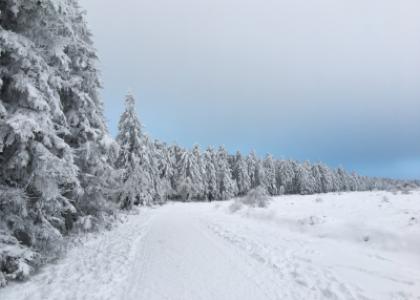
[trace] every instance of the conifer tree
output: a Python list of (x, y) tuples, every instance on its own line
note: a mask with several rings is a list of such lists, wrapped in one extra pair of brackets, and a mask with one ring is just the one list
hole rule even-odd
[(280, 194), (286, 193), (287, 194), (294, 193), (294, 189), (295, 178), (294, 167), (292, 161), (288, 160), (279, 160), (281, 161), (276, 161), (276, 177), (277, 187)]
[(276, 182), (276, 173), (275, 164), (273, 158), (270, 154), (267, 154), (267, 155), (264, 160), (263, 164), (265, 179), (265, 183), (267, 190), (270, 195), (277, 195), (278, 192)]
[(250, 178), (248, 172), (247, 164), (239, 150), (237, 152), (233, 164), (232, 177), (236, 182), (238, 190), (238, 195), (242, 196), (246, 194), (251, 188), (251, 183)]
[(222, 200), (230, 199), (235, 195), (236, 191), (236, 187), (234, 182), (232, 179), (232, 172), (230, 169), (228, 159), (228, 154), (224, 147), (220, 146), (216, 156), (216, 172), (217, 186), (218, 198)]
[(152, 184), (152, 178), (143, 167), (144, 162), (147, 158), (146, 147), (144, 139), (142, 141), (142, 130), (141, 125), (135, 110), (135, 98), (130, 94), (126, 96), (125, 105), (125, 110), (120, 119), (119, 124), (119, 130), (117, 140), (120, 146), (120, 151), (117, 163), (118, 168), (123, 169), (122, 180), (123, 184), (119, 200), (122, 208), (128, 209), (137, 204), (150, 204), (152, 196), (150, 191)]
[(314, 178), (312, 174), (312, 168), (308, 161), (306, 161), (302, 164), (296, 164), (295, 174), (296, 178), (296, 189), (300, 194), (304, 195), (311, 194), (315, 193), (316, 188), (316, 184)]
[(191, 151), (177, 147), (176, 177), (176, 188), (178, 196), (183, 200), (188, 201), (199, 198), (200, 194), (204, 193), (204, 187), (202, 183), (201, 177), (202, 175), (195, 156)]
[(167, 202), (166, 201), (173, 193), (171, 180), (174, 175), (174, 171), (172, 157), (170, 152), (170, 148), (167, 147), (166, 144), (160, 142), (156, 139), (154, 148), (155, 150), (155, 158), (157, 166), (157, 180), (156, 178), (157, 185), (156, 189), (157, 201), (159, 203)]
[(215, 162), (216, 162), (216, 156), (213, 149), (214, 148), (208, 147), (204, 154), (204, 171), (205, 169), (204, 178), (204, 183), (206, 199), (211, 201), (215, 199), (216, 199), (218, 193), (217, 192), (217, 178)]
[(110, 208), (105, 200), (112, 197), (110, 184), (116, 184), (112, 165), (117, 146), (109, 136), (103, 120), (102, 104), (98, 96), (99, 82), (95, 65), (96, 57), (83, 16), (76, 2), (72, 0), (42, 1), (18, 0), (0, 0), (0, 187), (8, 196), (0, 195), (0, 206), (4, 207), (5, 200), (10, 211), (1, 210), (0, 227), (8, 223), (8, 232), (24, 240), (25, 244), (44, 254), (58, 251), (62, 234), (72, 230), (75, 222), (85, 214), (97, 215)]
[(205, 197), (205, 189), (204, 176), (205, 172), (204, 165), (200, 148), (198, 145), (194, 145), (192, 152), (195, 162), (195, 173), (196, 178), (194, 179), (194, 183), (196, 187), (197, 198), (202, 201)]
[(317, 165), (317, 166), (320, 177), (320, 191), (324, 193), (336, 191), (336, 188), (334, 182), (334, 175), (328, 167), (321, 163)]
[(257, 171), (257, 162), (258, 158), (255, 152), (253, 151), (251, 151), (248, 155), (246, 161), (248, 170), (248, 174), (250, 179), (250, 185), (251, 189), (252, 189), (258, 186)]

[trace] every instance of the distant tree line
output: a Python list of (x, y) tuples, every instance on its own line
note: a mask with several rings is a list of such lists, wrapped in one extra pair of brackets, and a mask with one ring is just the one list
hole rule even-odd
[(233, 155), (228, 153), (222, 145), (216, 149), (212, 147), (202, 150), (196, 144), (191, 150), (183, 148), (177, 145), (168, 145), (157, 140), (152, 140), (145, 134), (135, 111), (135, 101), (133, 95), (127, 95), (126, 100), (126, 108), (120, 119), (117, 141), (120, 146), (117, 168), (121, 169), (123, 173), (123, 187), (119, 199), (122, 208), (129, 208), (135, 205), (149, 205), (155, 203), (163, 203), (168, 200), (195, 201), (223, 200), (246, 195), (249, 191), (258, 187), (264, 188), (268, 194), (273, 196), (285, 194), (308, 194), (334, 192), (378, 190), (400, 188), (416, 184), (412, 182), (406, 182), (399, 180), (361, 176), (353, 172), (349, 173), (342, 168), (333, 169), (322, 163), (299, 162), (292, 160), (276, 160), (269, 153), (263, 158), (258, 157), (254, 151), (246, 155), (237, 152)]

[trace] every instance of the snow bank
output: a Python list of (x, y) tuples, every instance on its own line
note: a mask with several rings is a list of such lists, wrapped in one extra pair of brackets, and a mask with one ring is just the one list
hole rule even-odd
[(237, 206), (237, 200), (232, 202), (226, 211), (230, 213), (235, 212), (241, 216), (264, 222), (272, 223), (282, 229), (321, 238), (326, 238), (349, 242), (362, 244), (368, 247), (377, 248), (390, 251), (405, 251), (415, 253), (420, 253), (420, 191), (414, 191), (410, 193), (370, 192), (334, 193), (328, 194), (303, 196), (293, 195), (282, 196), (273, 198), (272, 204), (267, 208)]

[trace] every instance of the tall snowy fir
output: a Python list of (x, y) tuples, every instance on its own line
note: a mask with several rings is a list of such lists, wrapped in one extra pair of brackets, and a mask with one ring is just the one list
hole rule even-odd
[(296, 164), (295, 169), (296, 180), (295, 183), (296, 192), (303, 195), (311, 194), (316, 193), (316, 182), (314, 176), (313, 178), (312, 168), (308, 161), (306, 161), (302, 164)]
[(251, 182), (250, 177), (248, 173), (248, 167), (246, 162), (242, 155), (238, 150), (234, 158), (232, 174), (233, 179), (236, 181), (238, 195), (242, 196), (246, 194), (251, 188)]
[(193, 199), (197, 200), (201, 199), (204, 193), (203, 176), (203, 170), (201, 160), (201, 155), (197, 146), (194, 151), (191, 151), (177, 147), (176, 162), (176, 186), (177, 196), (182, 199), (188, 201), (193, 200)]
[(292, 161), (288, 160), (279, 160), (275, 162), (276, 168), (276, 175), (277, 189), (280, 195), (281, 194), (285, 194), (293, 193), (294, 191), (294, 184), (295, 178), (294, 167)]
[(174, 176), (174, 164), (173, 159), (170, 148), (166, 144), (156, 140), (154, 146), (155, 152), (154, 152), (156, 164), (156, 172), (157, 172), (155, 180), (156, 184), (156, 203), (164, 203), (172, 194), (173, 196), (172, 179)]
[(206, 199), (211, 201), (216, 199), (217, 195), (217, 178), (215, 162), (216, 160), (216, 155), (213, 148), (212, 147), (208, 147), (205, 152), (204, 155), (204, 179), (204, 183)]
[(205, 171), (204, 166), (203, 159), (200, 147), (198, 145), (194, 145), (193, 147), (192, 154), (194, 158), (195, 162), (195, 168), (196, 178), (194, 183), (196, 187), (198, 200), (203, 200), (205, 197)]
[(119, 197), (119, 201), (122, 208), (129, 209), (134, 205), (145, 204), (151, 204), (153, 196), (152, 191), (153, 182), (151, 174), (147, 171), (146, 167), (148, 164), (149, 156), (147, 149), (146, 141), (142, 133), (141, 125), (135, 110), (135, 98), (130, 94), (126, 96), (125, 105), (125, 110), (120, 119), (119, 124), (119, 130), (117, 140), (120, 147), (119, 156), (117, 162), (117, 167), (122, 170), (122, 183), (121, 192)]
[(218, 198), (223, 200), (232, 198), (236, 194), (237, 188), (235, 183), (232, 178), (232, 172), (229, 165), (228, 158), (228, 154), (224, 147), (220, 146), (218, 151), (216, 155), (216, 174)]
[(112, 184), (116, 184), (112, 164), (116, 144), (108, 135), (102, 113), (102, 104), (98, 97), (99, 83), (95, 66), (96, 56), (83, 15), (75, 1), (70, 0), (52, 1), (9, 0), (0, 2), (0, 173), (1, 192), (0, 197), (0, 235), (10, 236), (17, 249), (23, 246), (32, 248), (33, 253), (22, 260), (19, 254), (8, 260), (15, 262), (8, 267), (7, 278), (24, 278), (40, 261), (40, 256), (51, 257), (59, 252), (63, 234), (69, 232), (88, 215), (101, 219), (103, 212), (110, 212), (112, 208), (106, 200), (112, 198), (112, 189), (106, 189)]
[(271, 195), (276, 195), (278, 194), (276, 180), (276, 173), (275, 164), (272, 155), (269, 154), (268, 153), (263, 162), (264, 174), (265, 178), (264, 181), (266, 186), (267, 192)]
[(256, 175), (257, 162), (258, 158), (255, 152), (256, 151), (251, 151), (248, 155), (246, 159), (247, 166), (249, 178), (250, 178), (250, 185), (251, 189), (252, 189), (258, 186)]
[(71, 133), (65, 137), (67, 142), (74, 150), (76, 154), (76, 163), (79, 168), (79, 178), (84, 192), (78, 204), (83, 210), (93, 213), (106, 205), (105, 199), (114, 199), (116, 183), (112, 173), (112, 167), (118, 151), (115, 143), (108, 134), (103, 114), (103, 104), (99, 96), (100, 83), (96, 66), (97, 55), (92, 42), (90, 32), (87, 28), (85, 19), (81, 12), (76, 0), (67, 0), (74, 9), (64, 13), (69, 18), (71, 27), (62, 29), (61, 45), (67, 43), (63, 49), (54, 49), (56, 59), (59, 60), (60, 70), (63, 78), (60, 92), (61, 104)]

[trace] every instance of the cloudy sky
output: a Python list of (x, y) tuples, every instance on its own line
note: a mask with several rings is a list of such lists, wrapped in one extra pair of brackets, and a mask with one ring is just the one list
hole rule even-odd
[(187, 146), (197, 143), (203, 146), (224, 144), (230, 151), (255, 149), (261, 156), (270, 151), (277, 157), (326, 162), (333, 166), (340, 165), (363, 174), (403, 178), (420, 178), (420, 0), (142, 0), (80, 0), (82, 7), (86, 9), (89, 23), (99, 55), (104, 88), (102, 93), (110, 130), (115, 135), (119, 116), (123, 109), (123, 98), (129, 88), (137, 98), (138, 113), (148, 133), (157, 138)]

